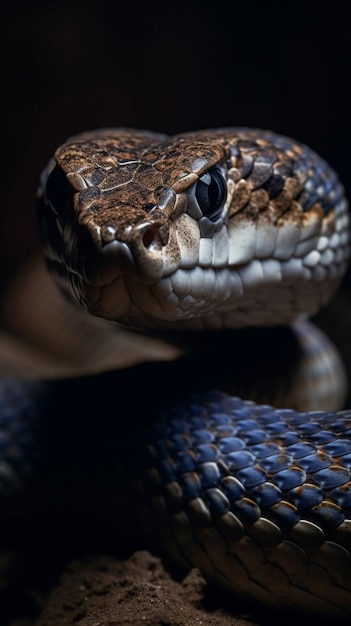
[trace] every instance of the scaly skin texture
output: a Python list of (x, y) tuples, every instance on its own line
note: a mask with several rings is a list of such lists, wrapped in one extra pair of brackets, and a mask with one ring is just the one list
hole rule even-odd
[[(188, 330), (239, 328), (246, 326), (294, 325), (307, 356), (300, 387), (310, 377), (310, 392), (342, 370), (333, 349), (308, 325), (298, 321), (301, 316), (312, 314), (329, 301), (344, 274), (349, 254), (349, 216), (343, 189), (334, 171), (308, 147), (268, 131), (230, 128), (181, 134), (172, 137), (133, 129), (103, 129), (75, 136), (59, 147), (44, 173), (38, 196), (39, 219), (47, 263), (63, 290), (95, 315), (142, 328)], [(169, 401), (169, 410), (155, 417), (151, 404), (146, 411), (143, 394), (125, 402), (139, 426), (123, 440), (136, 480), (143, 520), (150, 524), (161, 547), (181, 567), (198, 567), (208, 579), (230, 591), (269, 606), (346, 620), (351, 616), (350, 502), (351, 474), (350, 412), (299, 413), (293, 409), (283, 411), (228, 396), (221, 391), (206, 393), (202, 390), (175, 407), (176, 389)], [(146, 396), (157, 389), (157, 379), (150, 385), (145, 376)], [(99, 416), (103, 419), (102, 399), (108, 397), (106, 390), (99, 397)], [(146, 414), (153, 425), (143, 427)], [(179, 384), (185, 368), (173, 380)]]

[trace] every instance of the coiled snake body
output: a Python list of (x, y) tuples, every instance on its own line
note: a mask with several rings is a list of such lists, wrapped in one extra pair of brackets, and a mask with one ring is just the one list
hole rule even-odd
[[(173, 338), (195, 336), (239, 346), (226, 358), (227, 379), (241, 372), (245, 344), (231, 342), (241, 328), (252, 328), (253, 345), (260, 335), (256, 327), (266, 327), (270, 340), (281, 342), (281, 333), (292, 332), (301, 352), (299, 370), (292, 383), (294, 408), (273, 409), (270, 404), (257, 404), (226, 393), (219, 382), (224, 366), (203, 357), (205, 373), (201, 384), (187, 361), (169, 371), (173, 377), (166, 389), (159, 389), (158, 372), (148, 363), (141, 370), (136, 396), (119, 408), (123, 387), (131, 383), (125, 371), (106, 402), (107, 384), (103, 382), (96, 402), (94, 380), (67, 383), (73, 397), (66, 394), (64, 384), (7, 381), (3, 388), (2, 436), (4, 440), (2, 468), (12, 486), (20, 477), (25, 482), (33, 466), (59, 470), (77, 454), (72, 430), (82, 428), (82, 409), (98, 411), (98, 421), (112, 411), (115, 434), (105, 432), (108, 447), (93, 428), (93, 447), (87, 447), (84, 468), (92, 461), (115, 457), (116, 417), (129, 423), (122, 446), (133, 484), (164, 551), (182, 567), (198, 566), (206, 578), (236, 594), (276, 607), (347, 619), (351, 614), (351, 411), (342, 411), (344, 376), (339, 358), (328, 340), (305, 319), (330, 301), (344, 273), (349, 256), (349, 216), (343, 189), (332, 169), (308, 147), (268, 131), (234, 128), (192, 132), (173, 136), (121, 128), (87, 132), (70, 139), (61, 146), (44, 171), (38, 195), (39, 222), (47, 264), (62, 289), (92, 314), (151, 332), (173, 332)], [(68, 430), (69, 443), (56, 432), (54, 413)], [(51, 414), (43, 428), (42, 415), (47, 415), (49, 401)], [(208, 389), (213, 372), (216, 391)]]

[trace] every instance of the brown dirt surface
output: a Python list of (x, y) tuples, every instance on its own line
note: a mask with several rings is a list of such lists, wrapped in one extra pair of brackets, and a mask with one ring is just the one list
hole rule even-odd
[(233, 617), (220, 608), (205, 610), (206, 584), (198, 570), (194, 569), (180, 582), (173, 580), (163, 567), (160, 560), (147, 551), (137, 551), (126, 561), (103, 556), (72, 562), (61, 578), (60, 584), (52, 593), (49, 601), (36, 622), (36, 626), (74, 626), (78, 624), (82, 626), (188, 626), (194, 624), (212, 626), (243, 626), (248, 623), (243, 619)]

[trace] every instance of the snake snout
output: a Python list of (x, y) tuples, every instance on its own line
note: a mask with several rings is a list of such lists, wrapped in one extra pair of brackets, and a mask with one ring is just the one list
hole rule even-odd
[(129, 247), (126, 243), (116, 240), (106, 244), (103, 250), (102, 258), (100, 266), (100, 275), (104, 283), (109, 283), (117, 276), (123, 274), (129, 274), (135, 272), (135, 265), (133, 256)]
[(147, 221), (130, 228), (128, 233), (124, 232), (124, 238), (117, 228), (114, 240), (103, 244), (100, 271), (100, 275), (104, 282), (109, 283), (118, 276), (123, 275), (135, 278), (145, 283), (150, 284), (161, 279), (163, 275), (163, 264), (162, 250), (167, 240), (163, 224)]

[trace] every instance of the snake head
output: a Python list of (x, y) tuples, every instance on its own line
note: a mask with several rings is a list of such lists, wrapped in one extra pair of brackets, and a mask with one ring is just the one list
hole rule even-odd
[(72, 137), (59, 147), (43, 174), (38, 197), (39, 224), (48, 266), (63, 289), (93, 314), (136, 326), (194, 328), (289, 323), (300, 313), (313, 313), (331, 297), (345, 269), (348, 256), (348, 213), (342, 187), (332, 169), (310, 149), (291, 140), (265, 131), (242, 129), (222, 129), (180, 134), (172, 137), (152, 132), (121, 128), (97, 130)]

